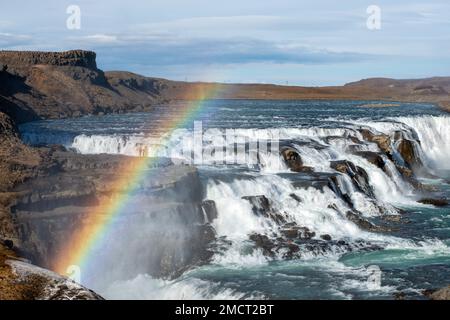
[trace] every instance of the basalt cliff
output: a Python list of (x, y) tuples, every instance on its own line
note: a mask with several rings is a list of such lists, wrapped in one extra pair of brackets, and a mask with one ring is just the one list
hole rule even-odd
[[(57, 53), (0, 51), (0, 299), (102, 299), (97, 294), (60, 275), (41, 268), (53, 268), (53, 257), (61, 255), (66, 248), (59, 246), (67, 235), (95, 219), (101, 205), (126, 192), (114, 182), (133, 173), (133, 165), (140, 165), (139, 158), (109, 155), (79, 155), (60, 146), (31, 147), (22, 143), (17, 125), (28, 121), (115, 113), (151, 111), (153, 107), (174, 100), (194, 99), (214, 86), (216, 94), (213, 98), (242, 99), (342, 99), (431, 102), (450, 110), (450, 78), (435, 78), (415, 80), (368, 79), (338, 87), (311, 88), (254, 84), (224, 84), (179, 82), (146, 77), (127, 72), (104, 72), (97, 67), (95, 52), (77, 50)], [(210, 223), (217, 215), (214, 202), (204, 200), (199, 175), (195, 167), (174, 165), (168, 158), (150, 162), (146, 170), (154, 172), (151, 180), (141, 183), (133, 194), (134, 205), (122, 219), (121, 223), (137, 235), (141, 233), (146, 220), (151, 219), (164, 227), (151, 230), (152, 238), (132, 247), (139, 248), (139, 255), (121, 251), (124, 243), (139, 241), (139, 237), (117, 239), (122, 242), (116, 249), (113, 242), (110, 249), (120, 255), (124, 261), (138, 258), (134, 270), (122, 270), (117, 266), (117, 272), (134, 274), (144, 272), (156, 277), (173, 278), (194, 266), (207, 262), (213, 254), (212, 243), (220, 244)], [(255, 214), (268, 215), (281, 226), (283, 236), (274, 243), (261, 234), (252, 234), (249, 239), (268, 256), (284, 250), (292, 257), (296, 256), (298, 247), (292, 243), (292, 238), (298, 238), (321, 250), (322, 242), (316, 244), (310, 231), (304, 228), (290, 225), (271, 206), (269, 200), (262, 196), (247, 199), (254, 208)], [(283, 145), (280, 152), (290, 169), (299, 173), (297, 184), (320, 188), (326, 185), (342, 194), (336, 175), (320, 175), (303, 166), (300, 156), (288, 145)], [(398, 170), (407, 179), (418, 188), (423, 188), (415, 179), (414, 173), (420, 165), (414, 155), (414, 143), (399, 135), (396, 145), (405, 162)], [(353, 163), (342, 161), (331, 164), (338, 174), (349, 174), (356, 188), (369, 195), (372, 191), (367, 182), (367, 174)], [(366, 141), (376, 143), (385, 155), (392, 156), (391, 143), (388, 136), (377, 136), (369, 132), (361, 132)], [(347, 218), (365, 230), (382, 232), (391, 226), (374, 225), (360, 217), (357, 212), (347, 212)], [(378, 154), (360, 154), (384, 170), (384, 165)], [(164, 245), (147, 251), (148, 243), (157, 243), (164, 238)], [(106, 265), (113, 263), (100, 255), (99, 261)], [(328, 235), (321, 235), (323, 240), (332, 241)]]

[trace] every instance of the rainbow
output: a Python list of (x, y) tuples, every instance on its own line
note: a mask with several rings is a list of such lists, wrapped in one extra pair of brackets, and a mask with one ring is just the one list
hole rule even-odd
[[(77, 230), (73, 231), (67, 242), (61, 246), (56, 257), (52, 263), (52, 269), (61, 274), (66, 275), (69, 267), (76, 266), (83, 270), (86, 265), (96, 260), (93, 254), (95, 248), (103, 244), (108, 234), (112, 230), (114, 223), (124, 210), (128, 203), (133, 193), (139, 186), (144, 179), (150, 178), (145, 172), (153, 162), (158, 160), (154, 157), (160, 149), (156, 148), (149, 151), (148, 157), (135, 157), (129, 160), (125, 167), (122, 170), (127, 173), (114, 178), (110, 182), (110, 187), (116, 192), (111, 198), (98, 205), (91, 212), (87, 212), (87, 218)], [(166, 139), (170, 139), (170, 133), (179, 128), (183, 128), (189, 123), (194, 120), (202, 109), (206, 100), (214, 98), (224, 88), (219, 84), (209, 84), (206, 86), (198, 86), (193, 88), (196, 92), (189, 92), (189, 97), (197, 96), (195, 100), (191, 99), (182, 107), (181, 116), (164, 124), (161, 130), (167, 134), (163, 135)], [(164, 145), (164, 137), (161, 141), (158, 145)]]

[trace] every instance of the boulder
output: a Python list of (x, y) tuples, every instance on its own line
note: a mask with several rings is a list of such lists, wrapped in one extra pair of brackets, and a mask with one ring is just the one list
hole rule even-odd
[(449, 203), (447, 199), (442, 199), (444, 198), (438, 199), (428, 198), (424, 198), (417, 201), (418, 202), (424, 204), (434, 205), (435, 206), (440, 207), (447, 206)]
[(321, 234), (320, 238), (326, 241), (331, 241), (332, 239), (332, 237), (330, 235), (326, 234), (322, 235)]
[(297, 172), (313, 172), (314, 170), (313, 168), (308, 166), (304, 166), (301, 158), (297, 151), (293, 148), (289, 147), (284, 147), (282, 148), (281, 149), (281, 154), (286, 164), (292, 171)]

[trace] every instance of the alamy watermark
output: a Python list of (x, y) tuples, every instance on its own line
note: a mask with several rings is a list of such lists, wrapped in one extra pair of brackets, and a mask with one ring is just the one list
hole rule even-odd
[[(170, 157), (174, 163), (179, 164), (199, 165), (208, 164), (245, 165), (249, 166), (261, 164), (262, 162), (271, 160), (271, 167), (281, 167), (280, 150), (279, 144), (280, 140), (280, 133), (278, 129), (274, 129), (266, 130), (264, 134), (257, 130), (249, 130), (247, 135), (242, 133), (241, 129), (211, 129), (203, 130), (203, 125), (201, 121), (195, 121), (193, 130), (190, 134), (183, 136), (180, 146), (182, 150), (176, 148), (170, 151)], [(257, 136), (259, 132), (262, 136)]]
[(367, 280), (367, 284), (369, 289), (372, 290), (377, 290), (381, 289), (382, 281), (382, 272), (379, 266), (375, 265), (372, 265), (368, 266), (367, 271), (369, 272), (369, 276)]
[(71, 265), (67, 267), (66, 272), (67, 277), (75, 282), (80, 283), (81, 283), (81, 268), (77, 265)]
[(375, 5), (371, 5), (367, 7), (366, 12), (369, 15), (366, 21), (366, 25), (369, 30), (380, 30), (381, 28), (381, 9), (379, 6)]
[(66, 21), (66, 25), (67, 29), (72, 30), (77, 30), (81, 29), (81, 8), (77, 5), (71, 5), (67, 7), (66, 12), (69, 16)]

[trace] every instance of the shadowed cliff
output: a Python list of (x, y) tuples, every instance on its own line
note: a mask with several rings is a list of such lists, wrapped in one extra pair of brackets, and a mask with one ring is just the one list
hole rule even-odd
[(22, 52), (4, 51), (0, 52), (0, 110), (12, 116), (19, 123), (37, 119), (62, 118), (91, 114), (114, 113), (149, 110), (150, 107), (161, 100), (161, 90), (164, 86), (164, 81), (155, 79), (147, 78), (126, 72), (106, 74), (101, 70), (97, 68), (94, 52), (77, 50), (59, 53), (53, 52)]

